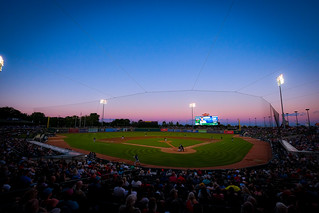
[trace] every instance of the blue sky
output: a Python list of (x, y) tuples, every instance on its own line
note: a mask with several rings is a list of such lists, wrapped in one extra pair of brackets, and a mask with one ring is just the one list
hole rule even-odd
[[(127, 117), (131, 119), (186, 121), (189, 117), (188, 103), (197, 102), (196, 114), (207, 112), (213, 115), (217, 114), (223, 119), (235, 120), (240, 116), (243, 121), (250, 117), (259, 117), (260, 122), (267, 113), (249, 114), (257, 108), (238, 92), (262, 97), (280, 111), (280, 101), (276, 77), (283, 72), (286, 82), (282, 87), (285, 113), (291, 113), (295, 110), (300, 111), (300, 119), (305, 121), (305, 108), (310, 108), (311, 123), (318, 122), (319, 118), (319, 21), (319, 1), (313, 1), (189, 1), (78, 1), (46, 0), (41, 1), (3, 0), (1, 6), (0, 17), (2, 21), (0, 37), (0, 54), (5, 58), (5, 65), (0, 75), (0, 106), (11, 106), (27, 113), (42, 110), (49, 116), (84, 114), (102, 111), (97, 101), (102, 98), (108, 99), (106, 118)], [(230, 97), (238, 101), (229, 108), (222, 103), (228, 103), (228, 95), (220, 96), (215, 92), (206, 93), (202, 91), (235, 91), (237, 95)], [(137, 93), (151, 93), (156, 91), (179, 91), (174, 93), (144, 94), (120, 98), (119, 97)], [(205, 99), (214, 99), (214, 103), (210, 103)], [(247, 109), (245, 113), (240, 108)]]

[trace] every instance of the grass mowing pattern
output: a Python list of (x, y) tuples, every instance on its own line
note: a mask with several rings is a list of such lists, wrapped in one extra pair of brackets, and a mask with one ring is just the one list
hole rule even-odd
[(148, 138), (150, 139), (145, 139), (131, 140), (124, 142), (127, 143), (138, 144), (151, 146), (158, 147), (168, 148), (172, 147), (167, 144), (168, 143), (162, 142), (158, 142), (161, 140), (158, 138)]
[(171, 144), (175, 147), (179, 147), (181, 143), (184, 146), (182, 147), (186, 147), (202, 143), (204, 142), (199, 140), (201, 139), (197, 140), (186, 139), (188, 138), (182, 139), (172, 138), (168, 138), (168, 140), (172, 141)]
[[(239, 138), (234, 138), (234, 141), (231, 140), (232, 135), (215, 134), (185, 133), (174, 133), (148, 132), (146, 136), (157, 136), (166, 137), (170, 140), (175, 140), (175, 138), (169, 138), (169, 136), (173, 136), (180, 137), (184, 136), (186, 140), (178, 139), (183, 141), (182, 145), (189, 143), (186, 141), (197, 143), (201, 143), (196, 140), (187, 140), (187, 137), (206, 138), (212, 138), (217, 139), (224, 138), (219, 142), (208, 144), (193, 148), (198, 152), (190, 154), (173, 154), (160, 152), (160, 149), (121, 144), (117, 143), (111, 143), (99, 142), (99, 139), (111, 138), (124, 136), (127, 137), (140, 137), (146, 134), (142, 132), (129, 132), (127, 133), (102, 133), (64, 134), (68, 137), (65, 140), (70, 146), (91, 151), (98, 153), (130, 160), (134, 161), (134, 155), (138, 154), (141, 162), (144, 163), (153, 165), (177, 167), (192, 168), (208, 167), (226, 165), (238, 162), (246, 155), (252, 146), (253, 145)], [(93, 143), (94, 136), (97, 140), (96, 143)], [(178, 147), (181, 141), (176, 141)]]

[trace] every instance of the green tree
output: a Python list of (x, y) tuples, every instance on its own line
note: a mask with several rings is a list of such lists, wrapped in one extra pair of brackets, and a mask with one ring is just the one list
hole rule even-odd
[(116, 126), (122, 126), (120, 127), (126, 126), (130, 126), (130, 120), (128, 119), (116, 119), (111, 122), (111, 126), (115, 127)]
[(70, 127), (74, 126), (74, 118), (70, 116), (68, 116), (64, 118), (64, 126), (66, 127)]
[(86, 126), (98, 126), (100, 125), (99, 120), (99, 115), (96, 113), (92, 113), (87, 117), (86, 122)]
[(44, 113), (39, 112), (35, 112), (30, 115), (32, 116), (30, 116), (34, 124), (39, 125), (45, 125), (47, 120)]
[(21, 119), (27, 120), (27, 115), (22, 113), (18, 110), (15, 109), (11, 107), (3, 107), (1, 108), (0, 109), (0, 119), (16, 118)]

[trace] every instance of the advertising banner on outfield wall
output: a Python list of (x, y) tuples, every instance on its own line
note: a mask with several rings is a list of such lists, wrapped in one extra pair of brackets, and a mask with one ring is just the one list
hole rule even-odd
[(89, 128), (88, 131), (90, 133), (94, 133), (98, 132), (98, 129), (96, 128)]
[(145, 128), (135, 128), (134, 131), (141, 132), (148, 132), (149, 130)]
[(59, 133), (68, 133), (69, 131), (69, 129), (57, 129), (56, 132)]
[(117, 132), (119, 130), (115, 128), (107, 128), (103, 131), (108, 132)]
[(234, 134), (234, 131), (232, 130), (226, 130), (225, 129), (224, 134)]
[(174, 129), (174, 132), (181, 132), (181, 130), (179, 129)]
[(79, 133), (79, 129), (77, 128), (70, 128), (69, 131), (69, 133)]
[(183, 132), (193, 132), (193, 130), (183, 130)]
[(161, 132), (168, 132), (168, 129), (167, 128), (163, 128), (162, 127)]
[(198, 133), (207, 133), (207, 130), (198, 130)]
[(140, 131), (147, 132), (159, 132), (162, 130), (159, 128), (135, 128), (135, 132), (136, 131), (142, 132)]
[(84, 128), (79, 129), (79, 132), (82, 133), (87, 133), (88, 131), (88, 129)]
[(207, 130), (207, 133), (222, 134), (225, 132), (222, 130)]
[(153, 129), (149, 129), (149, 131), (154, 132), (160, 132), (162, 130), (159, 128), (155, 128)]

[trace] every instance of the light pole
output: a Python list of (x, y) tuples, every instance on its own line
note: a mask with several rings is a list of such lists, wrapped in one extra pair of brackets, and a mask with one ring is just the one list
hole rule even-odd
[(266, 117), (264, 117), (264, 127), (266, 127), (266, 119), (265, 121)]
[(285, 119), (283, 107), (282, 94), (281, 90), (281, 86), (284, 82), (283, 74), (279, 75), (277, 78), (277, 82), (279, 87), (280, 93), (281, 106), (282, 112), (282, 118), (283, 128), (285, 128)]
[(294, 111), (296, 116), (296, 125), (298, 128), (298, 121), (297, 112), (299, 111)]
[(0, 56), (0, 73), (2, 70), (3, 65), (4, 67), (4, 61), (1, 55)]
[(257, 127), (256, 116), (255, 118), (255, 127)]
[(269, 117), (269, 126), (272, 127), (271, 116), (267, 116)]
[(251, 121), (249, 117), (249, 128), (251, 125)]
[(307, 111), (308, 121), (308, 126), (310, 129), (310, 122), (309, 113), (309, 109), (304, 109)]
[(188, 107), (192, 108), (192, 128), (194, 128), (193, 117), (194, 109), (196, 106), (196, 104), (194, 103), (192, 103), (188, 105), (190, 106)]
[(106, 103), (107, 105), (107, 100), (105, 99), (101, 99), (100, 101), (100, 105), (101, 103), (103, 106), (102, 119), (102, 125), (103, 127), (104, 117), (104, 106)]
[(289, 127), (289, 116), (288, 118), (289, 114), (290, 113), (286, 113), (287, 120), (287, 124)]

